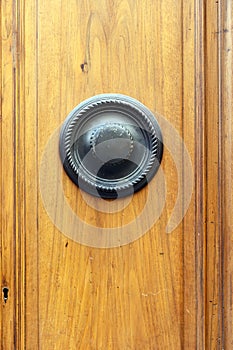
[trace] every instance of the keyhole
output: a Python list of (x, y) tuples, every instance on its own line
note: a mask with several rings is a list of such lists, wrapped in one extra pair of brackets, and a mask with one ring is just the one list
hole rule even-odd
[(9, 289), (6, 287), (4, 287), (2, 291), (3, 291), (3, 299), (5, 303), (7, 302), (8, 298)]

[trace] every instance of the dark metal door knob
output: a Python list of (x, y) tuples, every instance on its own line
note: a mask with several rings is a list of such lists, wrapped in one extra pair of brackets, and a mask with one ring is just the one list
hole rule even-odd
[(162, 137), (160, 128), (152, 112), (141, 103), (134, 99), (124, 95), (116, 94), (104, 94), (95, 96), (81, 103), (69, 114), (62, 127), (60, 138), (60, 154), (63, 165), (66, 172), (74, 183), (90, 194), (104, 198), (114, 198), (126, 196), (141, 189), (150, 181), (157, 171), (161, 162), (163, 150)]

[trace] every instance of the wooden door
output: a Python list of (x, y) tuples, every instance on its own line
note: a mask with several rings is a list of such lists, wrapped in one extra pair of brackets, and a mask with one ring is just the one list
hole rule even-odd
[[(21, 0), (12, 1), (2, 0), (1, 5), (1, 183), (1, 270), (2, 280), (1, 349), (136, 349), (231, 349), (233, 344), (232, 327), (232, 203), (232, 174), (231, 170), (232, 150), (231, 134), (232, 86), (232, 1), (168, 0), (73, 0), (69, 1)], [(66, 227), (71, 224), (64, 219), (63, 228), (58, 228), (43, 202), (40, 177), (45, 151), (67, 115), (76, 105), (85, 99), (101, 93), (121, 93), (135, 98), (143, 103), (152, 111), (162, 116), (161, 123), (165, 146), (161, 167), (166, 181), (166, 200), (162, 213), (149, 228), (146, 223), (161, 199), (158, 187), (158, 175), (151, 181), (155, 189), (151, 197), (151, 186), (147, 187), (130, 198), (116, 200), (114, 214), (109, 209), (113, 203), (82, 194), (63, 171), (61, 180), (63, 193), (70, 208), (83, 223), (80, 234), (88, 234), (87, 225), (101, 229), (125, 228), (127, 224), (137, 221), (134, 238), (109, 248), (85, 245), (68, 237)], [(172, 225), (172, 233), (167, 233), (167, 225), (174, 212), (174, 206), (184, 219)], [(185, 213), (187, 181), (193, 173), (193, 184), (191, 200)], [(55, 153), (53, 163), (47, 162), (48, 174), (53, 168), (57, 174), (63, 169)], [(191, 170), (186, 167), (186, 150), (192, 165)], [(169, 137), (174, 135), (183, 142), (173, 143)], [(60, 206), (56, 215), (65, 216)], [(147, 211), (137, 220), (146, 205)], [(60, 192), (51, 200), (56, 202)]]

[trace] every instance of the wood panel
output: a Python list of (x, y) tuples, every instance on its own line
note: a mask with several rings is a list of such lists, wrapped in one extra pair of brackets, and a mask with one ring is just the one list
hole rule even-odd
[[(171, 262), (183, 254), (182, 227), (177, 230), (175, 235), (166, 236), (165, 227), (176, 198), (175, 184), (176, 170), (167, 151), (163, 165), (165, 173), (172, 175), (167, 180), (170, 200), (162, 217), (155, 227), (142, 239), (123, 247), (105, 250), (98, 250), (78, 245), (68, 240), (55, 229), (53, 223), (49, 221), (40, 200), (39, 205), (39, 265), (40, 273), (39, 292), (40, 314), (40, 346), (44, 348), (68, 346), (70, 348), (153, 348), (175, 348), (182, 346), (183, 339), (181, 326), (183, 322), (183, 284), (182, 259), (176, 265)], [(77, 102), (98, 93), (111, 92), (121, 92), (137, 98), (153, 110), (159, 109), (160, 113), (171, 116), (178, 130), (182, 129), (182, 47), (181, 6), (172, 2), (164, 3), (121, 1), (116, 2), (104, 1), (100, 2), (88, 1), (77, 7), (77, 2), (70, 2), (68, 7), (64, 2), (56, 2), (54, 14), (49, 14), (47, 2), (39, 3), (38, 81), (41, 83), (38, 87), (38, 149), (40, 158), (47, 141), (51, 134)], [(119, 224), (119, 215), (102, 215), (97, 211), (92, 211), (83, 203), (78, 190), (65, 177), (64, 186), (71, 206), (75, 211), (81, 200), (81, 214), (86, 221), (98, 226), (113, 227)], [(136, 216), (135, 209), (144, 198), (145, 192), (136, 194), (124, 216)], [(168, 26), (174, 28), (168, 37)], [(85, 64), (86, 73), (81, 70), (81, 64)], [(164, 16), (169, 9), (171, 16)], [(48, 103), (44, 105), (45, 93)]]
[(221, 329), (223, 336), (223, 346), (227, 349), (233, 347), (233, 316), (232, 311), (233, 305), (232, 301), (233, 277), (233, 261), (232, 257), (233, 245), (232, 201), (232, 159), (233, 155), (232, 150), (232, 125), (233, 121), (232, 116), (232, 91), (232, 57), (233, 39), (232, 35), (233, 23), (233, 10), (231, 1), (224, 1), (219, 12), (219, 30), (220, 34), (219, 51), (219, 67), (220, 75), (219, 88), (220, 92), (219, 105), (220, 114), (219, 112), (220, 139), (219, 150), (221, 166), (219, 167), (220, 171), (219, 178), (220, 195), (219, 206), (221, 209), (220, 213), (221, 223), (221, 282), (221, 298), (222, 302), (221, 323)]
[(16, 31), (17, 33), (16, 12), (16, 6), (11, 2), (3, 2), (1, 5), (1, 114), (0, 118), (1, 130), (1, 183), (0, 187), (1, 199), (1, 287), (9, 290), (7, 303), (4, 302), (2, 293), (1, 324), (1, 349), (7, 349), (17, 347), (19, 343), (16, 335), (19, 324), (18, 322), (19, 310), (16, 305), (18, 304), (18, 267), (21, 271), (21, 266), (17, 264), (16, 260), (18, 255), (18, 250), (20, 241), (17, 236), (17, 227), (18, 225), (16, 208), (17, 184), (15, 180), (17, 177), (17, 167), (15, 155), (15, 146), (17, 142), (17, 136), (16, 131), (18, 106), (17, 95), (17, 76), (16, 72), (17, 60)]
[[(232, 338), (232, 318), (227, 310), (231, 310), (232, 243), (231, 210), (231, 93), (232, 44), (231, 27), (232, 11), (230, 1), (215, 2), (196, 0), (181, 1), (85, 0), (58, 1), (30, 0), (2, 1), (1, 9), (1, 87), (2, 91), (1, 118), (1, 227), (2, 231), (1, 256), (2, 286), (9, 287), (9, 299), (2, 303), (1, 334), (1, 349), (212, 349), (224, 347), (231, 350)], [(184, 140), (192, 162), (195, 176), (194, 191), (189, 209), (182, 222), (170, 235), (166, 233), (167, 224), (175, 205), (178, 192), (178, 173), (182, 184), (181, 192), (185, 198), (185, 179), (189, 174), (184, 165), (184, 153), (177, 169), (172, 153), (165, 147), (162, 167), (166, 180), (166, 203), (161, 216), (149, 231), (139, 239), (129, 244), (108, 249), (99, 249), (77, 243), (58, 230), (48, 215), (43, 204), (39, 180), (41, 161), (47, 142), (72, 108), (84, 99), (97, 94), (110, 92), (122, 93), (138, 99), (152, 110), (164, 116)], [(113, 215), (92, 208), (85, 202), (80, 191), (63, 172), (62, 183), (66, 199), (73, 211), (87, 223), (100, 228), (122, 226), (138, 217), (148, 200), (148, 187), (136, 194), (126, 208)], [(160, 200), (157, 192), (149, 203), (148, 215), (155, 210), (156, 202)], [(61, 165), (54, 156), (54, 164), (48, 164), (48, 174), (52, 166), (59, 172)], [(138, 231), (146, 225), (146, 218), (139, 223)], [(92, 199), (92, 204), (100, 208), (99, 199)], [(118, 202), (119, 206), (126, 203), (126, 199)], [(163, 128), (165, 139), (169, 136)], [(184, 201), (179, 207), (183, 211)]]
[(206, 162), (206, 174), (207, 204), (208, 202), (206, 217), (207, 243), (206, 241), (207, 250), (206, 257), (207, 258), (206, 283), (207, 288), (206, 295), (206, 316), (207, 320), (206, 325), (206, 343), (209, 349), (216, 349), (221, 346), (222, 342), (219, 315), (221, 311), (221, 291), (220, 287), (221, 279), (221, 270), (219, 266), (221, 260), (220, 245), (221, 244), (219, 206), (215, 204), (219, 202), (219, 185), (218, 187), (219, 175), (219, 130), (218, 120), (219, 118), (219, 109), (218, 98), (219, 100), (218, 76), (219, 72), (218, 61), (219, 50), (218, 45), (218, 17), (219, 5), (208, 2), (207, 7), (207, 20), (208, 24), (206, 33), (208, 40), (206, 50), (207, 54), (206, 67), (206, 84), (208, 88), (208, 93), (206, 96), (206, 129), (208, 133), (208, 141), (206, 147), (206, 153), (207, 157)]
[(206, 11), (206, 63), (205, 67), (206, 87), (206, 134), (208, 138), (206, 144), (206, 165), (207, 203), (206, 228), (207, 232), (206, 279), (206, 345), (208, 349), (216, 349), (220, 348), (229, 349), (233, 346), (232, 331), (232, 262), (231, 258), (232, 252), (232, 223), (230, 218), (232, 211), (231, 203), (232, 193), (231, 167), (232, 157), (231, 125), (232, 121), (232, 6), (231, 1), (218, 1), (214, 2), (208, 1)]

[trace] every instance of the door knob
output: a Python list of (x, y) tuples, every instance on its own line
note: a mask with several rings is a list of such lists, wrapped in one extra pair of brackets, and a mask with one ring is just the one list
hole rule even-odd
[(155, 117), (150, 110), (138, 101), (128, 96), (117, 94), (104, 94), (95, 96), (79, 104), (67, 117), (62, 127), (60, 137), (60, 155), (65, 171), (74, 183), (82, 189), (90, 194), (104, 198), (114, 198), (127, 196), (141, 189), (150, 181), (157, 171), (160, 165), (162, 159), (163, 147), (161, 130)]

